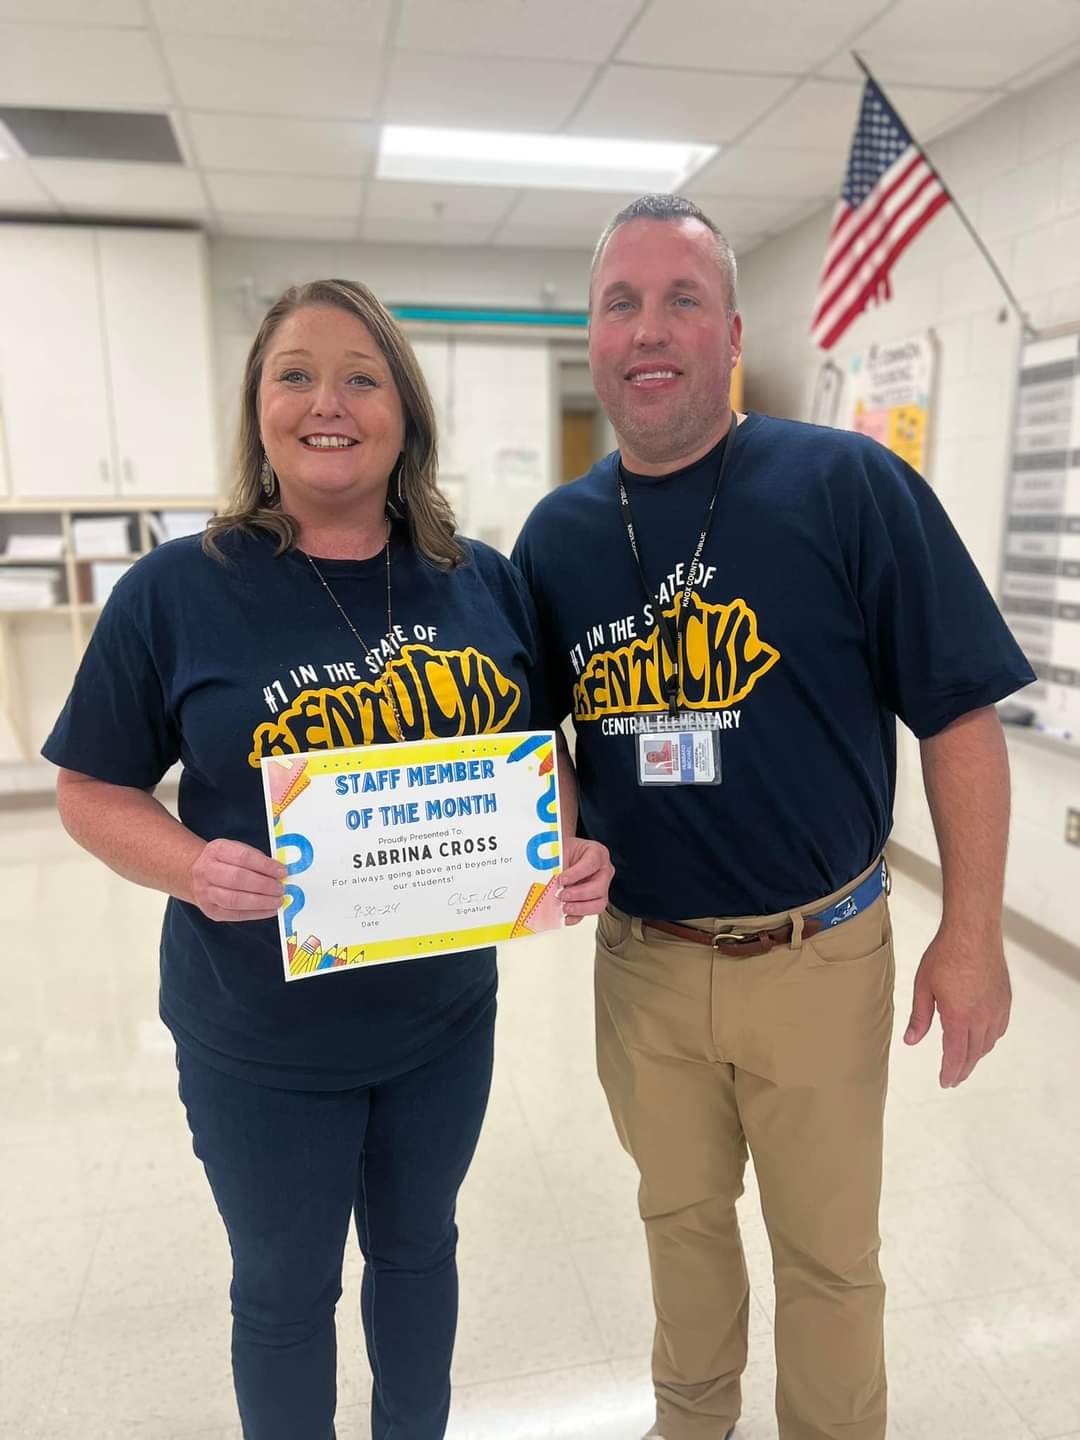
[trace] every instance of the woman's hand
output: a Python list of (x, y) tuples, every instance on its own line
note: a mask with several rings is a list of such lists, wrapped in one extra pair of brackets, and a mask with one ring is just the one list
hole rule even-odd
[(609, 886), (614, 874), (607, 848), (599, 842), (574, 836), (565, 841), (565, 856), (567, 863), (560, 878), (559, 892), (567, 925), (576, 925), (586, 916), (599, 914), (607, 906)]
[(244, 843), (217, 838), (205, 844), (191, 867), (191, 886), (194, 902), (204, 915), (214, 921), (235, 922), (274, 918), (281, 907), (287, 870), (284, 865), (255, 848)]

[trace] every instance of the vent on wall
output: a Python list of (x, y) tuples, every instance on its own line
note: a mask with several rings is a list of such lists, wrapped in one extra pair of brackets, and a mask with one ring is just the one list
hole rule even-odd
[(183, 165), (184, 161), (168, 116), (156, 113), (17, 107), (0, 106), (0, 122), (29, 158), (83, 159), (118, 162), (140, 162)]

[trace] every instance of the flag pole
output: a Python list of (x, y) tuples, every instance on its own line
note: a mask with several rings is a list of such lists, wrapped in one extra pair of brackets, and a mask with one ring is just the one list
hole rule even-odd
[(872, 83), (894, 112), (904, 129), (912, 138), (913, 143), (936, 178), (955, 209), (958, 216), (987, 262), (1019, 320), (1024, 335), (1029, 338), (1035, 334), (1034, 329), (985, 243), (977, 232), (946, 182), (891, 100), (858, 52), (852, 51), (852, 56), (868, 80)]

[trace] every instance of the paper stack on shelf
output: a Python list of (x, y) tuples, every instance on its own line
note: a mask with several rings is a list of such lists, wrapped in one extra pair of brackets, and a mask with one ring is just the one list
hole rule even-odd
[(37, 559), (46, 560), (62, 558), (64, 541), (61, 533), (14, 533), (8, 536), (3, 554), (5, 558), (16, 559)]
[(105, 515), (101, 516), (80, 516), (73, 518), (71, 523), (73, 546), (76, 555), (82, 557), (112, 557), (131, 553), (130, 531), (131, 515)]
[(62, 572), (55, 568), (21, 566), (0, 571), (0, 611), (51, 609), (59, 603)]

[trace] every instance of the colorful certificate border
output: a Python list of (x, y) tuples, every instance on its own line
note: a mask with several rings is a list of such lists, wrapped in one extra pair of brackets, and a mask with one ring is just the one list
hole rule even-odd
[[(263, 759), (261, 763), (269, 829), (276, 856), (288, 869), (284, 906), (279, 921), (286, 980), (301, 979), (331, 971), (477, 948), (559, 927), (564, 922), (555, 889), (562, 870), (561, 833), (555, 736), (549, 731), (484, 734), (452, 740), (434, 740), (330, 750)], [(537, 772), (536, 832), (528, 841), (526, 859), (535, 876), (521, 891), (514, 921), (383, 940), (349, 943), (341, 936), (306, 934), (293, 921), (304, 909), (306, 897), (300, 878), (312, 863), (313, 848), (306, 836), (289, 827), (289, 808), (317, 777), (410, 765), (493, 758), (527, 766)]]

